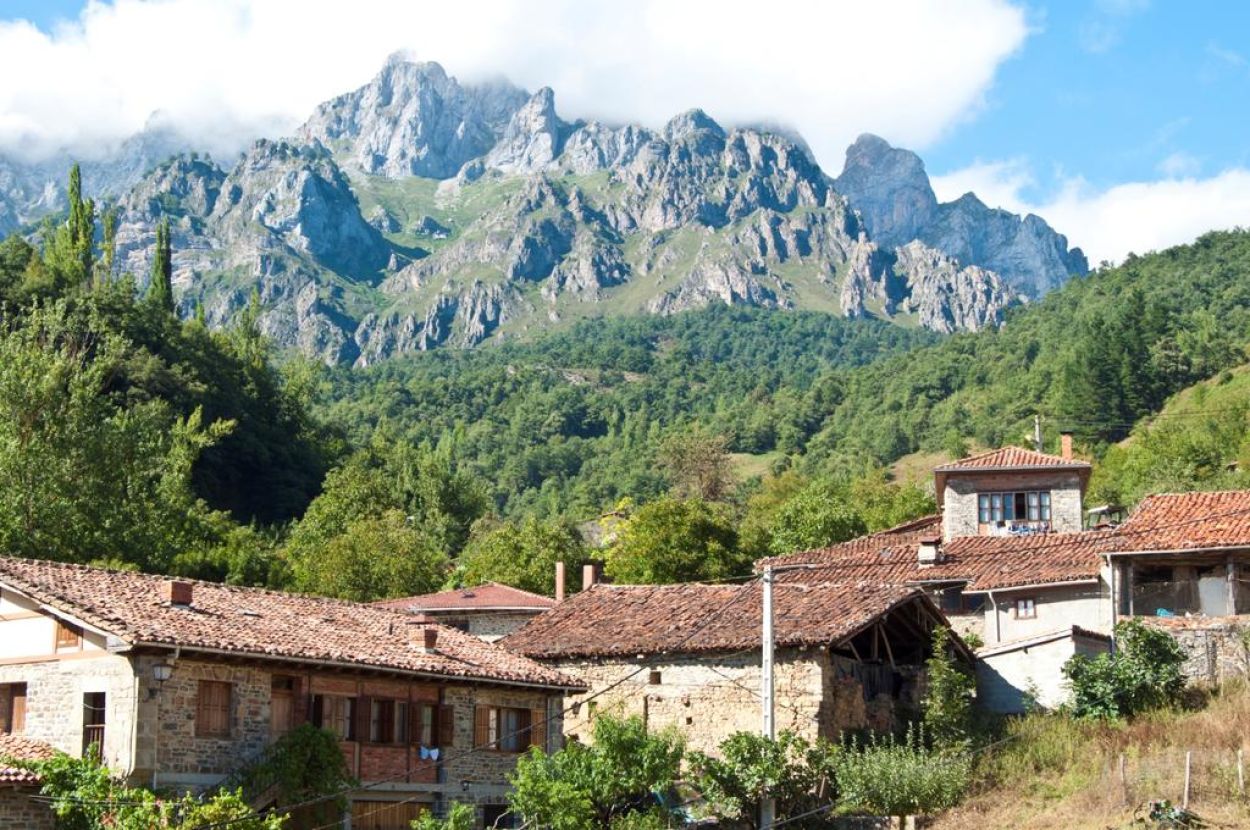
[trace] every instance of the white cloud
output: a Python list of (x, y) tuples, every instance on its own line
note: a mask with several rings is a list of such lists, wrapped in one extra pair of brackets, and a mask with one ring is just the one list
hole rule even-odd
[(1189, 242), (1210, 230), (1250, 226), (1250, 169), (1232, 168), (1207, 178), (1171, 177), (1162, 180), (1126, 183), (1099, 190), (1080, 178), (1066, 179), (1057, 194), (1042, 200), (1025, 199), (1021, 191), (1033, 181), (1022, 161), (979, 164), (932, 179), (935, 190), (942, 201), (956, 198), (969, 189), (992, 195), (998, 205), (1018, 213), (1035, 213), (1045, 218), (1057, 230), (1068, 235), (1070, 242), (1083, 248), (1092, 263), (1121, 261), (1131, 251), (1139, 254)]
[(67, 146), (81, 153), (98, 150), (140, 129), (152, 114), (219, 147), (294, 128), (322, 100), (366, 82), (390, 52), (406, 48), (467, 80), (501, 74), (528, 88), (551, 85), (564, 117), (594, 116), (656, 124), (694, 105), (727, 122), (763, 119), (792, 124), (803, 133), (825, 166), (839, 170), (845, 146), (862, 130), (878, 132), (897, 144), (922, 148), (980, 107), (999, 65), (1021, 46), (1028, 33), (1023, 10), (1003, 0), (898, 0), (888, 3), (819, 3), (773, 0), (765, 7), (747, 0), (641, 0), (629, 6), (584, 3), (579, 0), (462, 0), (450, 4), (405, 0), (167, 0), (92, 0), (79, 19), (48, 34), (20, 21), (0, 25), (0, 149), (37, 156)]
[(1177, 151), (1170, 154), (1159, 162), (1156, 169), (1165, 177), (1171, 179), (1196, 176), (1201, 171), (1201, 162), (1197, 157), (1183, 151)]

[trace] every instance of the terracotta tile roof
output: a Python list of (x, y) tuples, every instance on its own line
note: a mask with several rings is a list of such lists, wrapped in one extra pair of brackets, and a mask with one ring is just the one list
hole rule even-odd
[(379, 601), (375, 605), (397, 611), (434, 613), (446, 611), (523, 610), (541, 611), (553, 607), (555, 599), (494, 582), (489, 582), (482, 585), (422, 595)]
[(1108, 547), (1110, 534), (1101, 532), (1055, 533), (1024, 536), (981, 536), (959, 537), (941, 547), (941, 562), (923, 566), (917, 557), (920, 539), (931, 538), (940, 527), (940, 518), (931, 516), (906, 525), (822, 549), (762, 560), (756, 566), (807, 563), (822, 565), (821, 575), (828, 580), (879, 581), (900, 584), (917, 584), (931, 582), (966, 582), (968, 591), (995, 590), (1016, 586), (1089, 580), (1097, 578), (1101, 564), (1100, 555)]
[(0, 785), (31, 785), (39, 783), (39, 778), (31, 771), (18, 767), (10, 766), (6, 761), (23, 761), (42, 760), (50, 758), (55, 754), (55, 750), (49, 745), (43, 742), (19, 736), (0, 734)]
[(1009, 446), (966, 457), (954, 462), (936, 467), (934, 472), (943, 473), (973, 471), (1042, 468), (1069, 468), (1088, 469), (1092, 466), (1087, 462), (1077, 459), (1066, 459), (1060, 456), (1042, 453), (1015, 446)]
[(1250, 547), (1250, 491), (1201, 492), (1150, 495), (1146, 497), (1119, 528), (1117, 550), (1123, 552), (1159, 550), (1193, 550), (1207, 548)]
[[(756, 581), (743, 585), (682, 584), (657, 586), (595, 585), (537, 617), (501, 642), (509, 648), (538, 659), (621, 656), (670, 652), (688, 654), (758, 648), (760, 643), (762, 586)], [(779, 646), (825, 645), (842, 641), (893, 608), (909, 602), (920, 602), (940, 619), (940, 613), (920, 590), (904, 586), (877, 584), (826, 584), (809, 577), (800, 584), (779, 584), (775, 586), (776, 642)]]
[[(553, 687), (579, 687), (576, 681), (513, 653), (455, 629), (366, 604), (195, 581), (191, 606), (173, 606), (161, 599), (165, 577), (44, 561), (0, 557), (0, 582), (133, 646), (178, 646), (185, 650), (205, 649), (264, 659), (291, 660), (432, 676)], [(438, 628), (437, 651), (427, 654), (422, 648), (421, 628)]]

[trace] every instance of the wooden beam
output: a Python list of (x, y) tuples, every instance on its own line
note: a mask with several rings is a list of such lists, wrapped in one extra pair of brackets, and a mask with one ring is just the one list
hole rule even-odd
[(884, 630), (884, 625), (879, 622), (878, 627), (879, 633), (884, 643), (885, 647), (890, 663), (892, 669), (897, 669), (892, 650), (890, 644), (889, 639)]

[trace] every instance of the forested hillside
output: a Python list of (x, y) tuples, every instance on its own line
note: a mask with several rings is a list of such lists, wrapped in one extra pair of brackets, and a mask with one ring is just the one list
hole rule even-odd
[[(0, 413), (0, 548), (16, 554), (126, 566), (363, 599), (433, 590), (449, 582), (495, 579), (535, 590), (550, 590), (554, 561), (602, 560), (610, 577), (623, 581), (718, 579), (746, 573), (757, 556), (820, 545), (898, 523), (935, 507), (923, 488), (890, 481), (885, 465), (917, 450), (957, 455), (971, 448), (1022, 441), (1035, 413), (1042, 414), (1050, 437), (1069, 426), (1097, 461), (1093, 497), (1128, 502), (1151, 490), (1240, 485), (1246, 433), (1243, 372), (1250, 319), (1250, 233), (1222, 233), (1071, 281), (1039, 302), (1013, 311), (1001, 330), (952, 336), (818, 313), (719, 307), (662, 317), (591, 319), (547, 336), (469, 351), (419, 354), (363, 370), (331, 369), (300, 361), (281, 363), (256, 327), (257, 305), (224, 332), (174, 314), (170, 234), (159, 225), (147, 288), (140, 297), (133, 276), (114, 277), (115, 219), (83, 195), (74, 176), (68, 214), (47, 222), (32, 241), (15, 236), (0, 244)], [(1169, 396), (1207, 377), (1154, 418)]]
[(453, 455), (492, 484), (495, 503), (505, 513), (593, 515), (622, 496), (649, 499), (670, 485), (655, 459), (666, 438), (695, 426), (725, 439), (729, 452), (762, 455), (775, 471), (793, 466), (814, 478), (884, 464), (917, 450), (963, 452), (969, 447), (1024, 442), (1037, 413), (1054, 441), (1060, 429), (1074, 429), (1086, 451), (1099, 457), (1142, 417), (1159, 409), (1170, 394), (1243, 361), (1250, 332), (1250, 233), (1211, 233), (1194, 244), (1138, 258), (1070, 282), (1035, 304), (1012, 311), (1001, 330), (941, 337), (821, 316), (717, 308), (665, 318), (595, 321), (544, 339), (465, 354), (422, 355), (361, 372), (336, 371), (324, 413), (343, 428), (361, 435), (381, 423), (392, 433), (417, 442), (454, 442)]

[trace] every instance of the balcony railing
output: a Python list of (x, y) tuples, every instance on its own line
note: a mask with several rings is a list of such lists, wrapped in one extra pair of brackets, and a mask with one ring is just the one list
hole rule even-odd
[(97, 747), (96, 752), (97, 757), (102, 756), (105, 730), (105, 724), (98, 724), (94, 725), (84, 725), (83, 732), (83, 742), (82, 753), (85, 758), (89, 754), (93, 745)]

